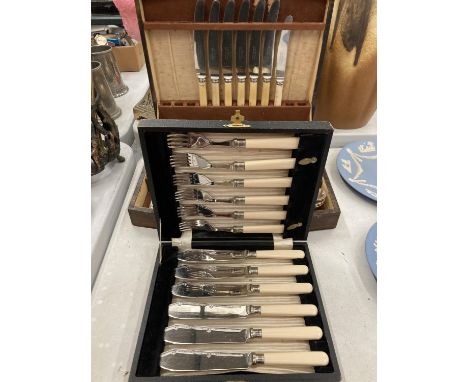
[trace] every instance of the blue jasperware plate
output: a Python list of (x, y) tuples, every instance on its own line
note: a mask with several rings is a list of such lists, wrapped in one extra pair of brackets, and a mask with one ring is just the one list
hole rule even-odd
[(377, 279), (377, 223), (375, 223), (370, 229), (367, 235), (365, 243), (365, 250), (368, 263), (375, 278)]
[(347, 184), (359, 193), (377, 202), (377, 141), (357, 141), (349, 144), (340, 151), (337, 158), (337, 164), (338, 170), (341, 176)]

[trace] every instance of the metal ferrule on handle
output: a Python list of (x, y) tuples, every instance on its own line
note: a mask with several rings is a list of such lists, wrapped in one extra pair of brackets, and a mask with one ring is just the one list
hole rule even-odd
[(207, 106), (207, 98), (206, 79), (206, 75), (202, 74), (198, 74), (197, 76), (198, 80), (199, 92), (199, 98), (200, 106)]

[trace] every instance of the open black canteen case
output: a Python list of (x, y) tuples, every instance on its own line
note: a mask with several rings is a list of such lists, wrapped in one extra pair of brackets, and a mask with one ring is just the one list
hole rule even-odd
[[(240, 122), (221, 120), (157, 120), (141, 120), (138, 129), (149, 186), (160, 237), (160, 248), (156, 259), (129, 378), (129, 381), (192, 382), (251, 381), (339, 381), (341, 376), (318, 284), (317, 277), (307, 242), (307, 236), (327, 157), (333, 132), (330, 122), (304, 121), (246, 121)], [(296, 163), (287, 176), (292, 177), (291, 187), (285, 192), (289, 195), (289, 203), (282, 208), (286, 211), (283, 234), (277, 235), (270, 234), (211, 232), (200, 230), (189, 231), (189, 248), (196, 249), (296, 249), (305, 251), (305, 258), (293, 260), (294, 264), (303, 264), (308, 266), (310, 273), (296, 277), (297, 282), (313, 284), (313, 292), (299, 296), (302, 304), (316, 304), (319, 313), (312, 317), (305, 317), (305, 324), (323, 328), (323, 337), (317, 341), (309, 341), (311, 351), (325, 351), (329, 357), (328, 366), (315, 367), (315, 373), (267, 374), (243, 371), (230, 372), (222, 374), (194, 376), (163, 376), (159, 358), (164, 350), (164, 330), (169, 322), (168, 307), (172, 300), (171, 287), (174, 283), (178, 248), (172, 244), (181, 245), (179, 224), (181, 220), (177, 214), (176, 187), (173, 183), (174, 170), (169, 160), (173, 150), (168, 147), (167, 138), (168, 133), (216, 133), (269, 134), (286, 134), (300, 138), (298, 148), (291, 151)]]

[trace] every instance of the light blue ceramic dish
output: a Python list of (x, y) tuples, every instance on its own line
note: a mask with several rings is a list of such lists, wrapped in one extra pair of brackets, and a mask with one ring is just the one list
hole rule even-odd
[(347, 184), (359, 193), (377, 202), (377, 141), (357, 141), (349, 144), (340, 151), (337, 158), (337, 167), (341, 176)]
[(377, 279), (377, 223), (375, 223), (370, 229), (367, 235), (365, 243), (365, 250), (368, 263), (375, 278)]

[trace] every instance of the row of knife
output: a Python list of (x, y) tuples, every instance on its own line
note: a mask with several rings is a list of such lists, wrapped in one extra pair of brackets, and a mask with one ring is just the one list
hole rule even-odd
[(298, 147), (299, 137), (270, 134), (243, 134), (231, 135), (224, 133), (170, 133), (167, 137), (168, 146), (172, 149), (170, 162), (174, 169), (173, 181), (176, 187), (175, 197), (178, 204), (178, 214), (181, 220), (180, 227), (182, 231), (190, 230), (223, 231), (237, 233), (281, 233), (285, 230), (282, 222), (286, 216), (285, 208), (290, 200), (285, 191), (291, 186), (292, 180), (288, 173), (295, 165), (295, 158), (291, 157), (292, 151)]
[[(233, 106), (233, 92), (232, 85), (235, 71), (237, 86), (237, 93), (236, 106), (244, 106), (246, 102), (246, 82), (248, 86), (248, 106), (256, 106), (259, 98), (261, 106), (268, 106), (270, 102), (270, 85), (273, 73), (273, 69), (275, 45), (275, 30), (268, 30), (263, 32), (256, 30), (249, 32), (242, 30), (235, 31), (227, 30), (221, 32), (212, 29), (208, 33), (208, 62), (212, 106), (220, 106), (220, 78), (224, 88), (224, 106)], [(207, 76), (205, 40), (205, 32), (197, 29), (194, 33), (194, 50), (195, 66), (199, 87), (200, 106), (208, 105), (207, 94)], [(237, 17), (237, 22), (264, 22), (277, 23), (280, 6), (280, 0), (273, 0), (265, 13), (266, 4), (265, 0), (258, 0), (251, 21), (249, 17), (250, 0), (242, 0)], [(275, 69), (276, 85), (273, 100), (273, 106), (281, 106), (290, 30), (282, 30), (279, 39)], [(235, 23), (235, 0), (228, 0), (225, 7), (222, 22), (227, 23)], [(208, 22), (217, 23), (221, 21), (219, 0), (212, 0)], [(194, 16), (194, 22), (205, 22), (205, 0), (197, 0)], [(261, 77), (261, 94), (257, 96), (257, 84)], [(289, 23), (293, 21), (293, 16), (287, 16), (284, 22)]]
[(292, 282), (295, 276), (309, 274), (307, 265), (294, 265), (292, 260), (305, 258), (302, 250), (214, 250), (204, 249), (178, 252), (178, 266), (175, 271), (176, 282), (172, 289), (173, 299), (168, 310), (170, 320), (164, 334), (165, 350), (162, 354), (160, 366), (168, 373), (184, 374), (191, 373), (218, 373), (242, 369), (259, 372), (313, 372), (314, 367), (327, 365), (329, 361), (327, 353), (320, 351), (310, 351), (309, 341), (320, 341), (323, 335), (322, 327), (304, 325), (304, 317), (315, 317), (319, 312), (314, 304), (301, 304), (299, 295), (311, 293), (314, 287), (309, 283)]

